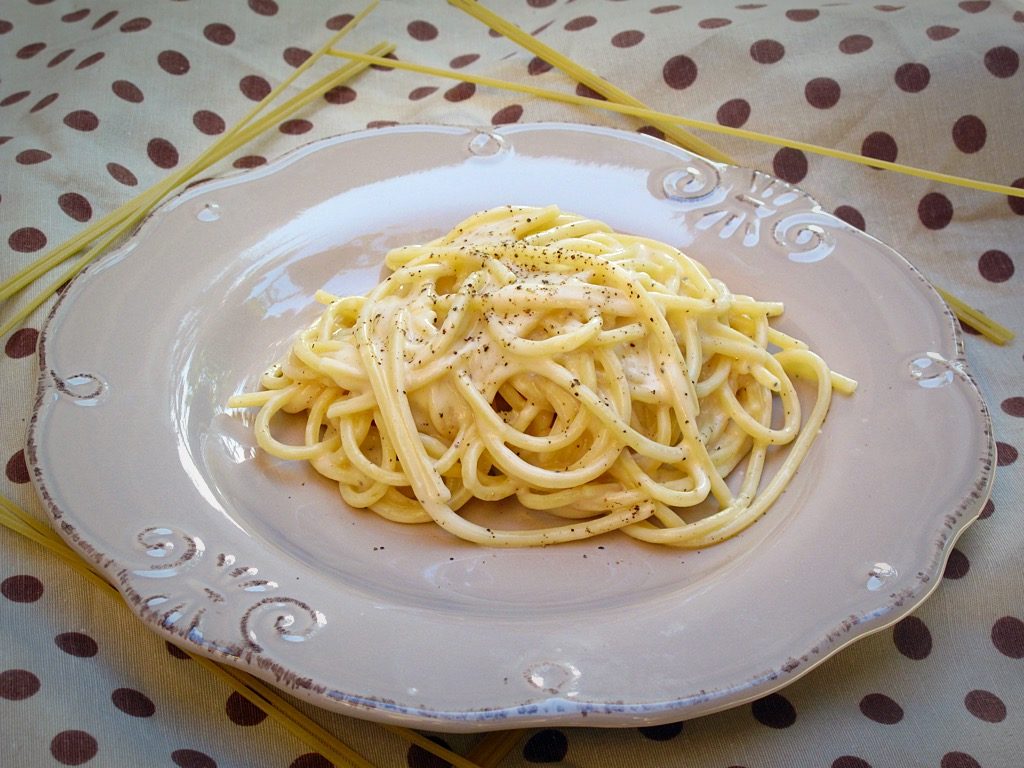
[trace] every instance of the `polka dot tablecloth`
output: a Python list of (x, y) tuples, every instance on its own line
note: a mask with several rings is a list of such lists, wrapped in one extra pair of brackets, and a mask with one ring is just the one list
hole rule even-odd
[[(1014, 330), (1019, 338), (1002, 347), (967, 332), (966, 353), (993, 414), (998, 448), (998, 480), (981, 517), (957, 543), (936, 593), (910, 617), (853, 645), (790, 686), (748, 705), (685, 723), (617, 730), (545, 728), (527, 730), (499, 765), (772, 767), (776, 766), (1002, 768), (1024, 765), (1024, 367), (1024, 201), (872, 170), (790, 149), (707, 135), (740, 163), (798, 183), (838, 216), (895, 247), (933, 280)], [(1024, 5), (1009, 0), (868, 2), (713, 2), (709, 0), (494, 0), (492, 7), (542, 40), (658, 109), (969, 177), (1024, 187)], [(9, 276), (200, 153), (362, 7), (347, 0), (4, 0), (0, 5), (0, 274)], [(54, 765), (319, 768), (329, 764), (260, 711), (142, 626), (121, 606), (36, 546), (0, 528), (0, 762), (25, 768)], [(474, 125), (565, 120), (652, 131), (632, 118), (410, 73), (372, 69), (223, 160), (208, 175), (255, 167), (309, 140), (369, 126), (416, 122)], [(446, 3), (385, 0), (347, 43), (361, 50), (380, 40), (395, 42), (397, 58), (588, 95), (589, 91)], [(4, 494), (41, 517), (29, 479), (23, 448), (36, 377), (35, 346), (47, 304), (3, 340), (1, 442)], [(310, 715), (379, 766), (433, 767), (445, 762), (379, 726), (304, 707)], [(464, 755), (482, 737), (428, 734)], [(12, 316), (32, 291), (0, 306), (0, 320)]]

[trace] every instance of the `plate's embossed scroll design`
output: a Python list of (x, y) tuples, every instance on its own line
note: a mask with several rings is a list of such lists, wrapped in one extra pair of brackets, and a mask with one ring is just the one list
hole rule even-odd
[(140, 567), (132, 571), (134, 575), (153, 578), (165, 578), (177, 575), (181, 570), (192, 567), (200, 561), (205, 551), (205, 544), (197, 537), (168, 526), (151, 526), (142, 530), (135, 538), (137, 546), (149, 559)]
[(797, 261), (816, 261), (830, 254), (836, 246), (829, 229), (835, 222), (821, 213), (815, 200), (803, 191), (776, 177), (756, 170), (726, 167), (720, 171), (715, 165), (693, 158), (684, 168), (672, 171), (665, 175), (662, 186), (667, 197), (683, 206), (685, 219), (696, 233), (715, 233), (719, 238), (737, 240), (750, 249), (766, 240), (775, 242), (785, 248), (790, 257)]
[(258, 653), (263, 652), (265, 640), (261, 640), (267, 630), (272, 631), (277, 639), (290, 643), (304, 642), (326, 623), (326, 617), (303, 601), (287, 597), (267, 597), (252, 605), (243, 615), (240, 625), (241, 632), (249, 648)]
[[(265, 595), (280, 588), (277, 582), (261, 577), (256, 566), (240, 564), (234, 554), (220, 553), (212, 558), (204, 556), (206, 547), (200, 539), (168, 527), (154, 526), (145, 529), (137, 535), (136, 542), (148, 558), (162, 561), (121, 573), (121, 583), (128, 584), (133, 576), (161, 580), (162, 590), (145, 595), (136, 593), (137, 600), (148, 614), (164, 628), (198, 643), (204, 643), (204, 628), (215, 621), (219, 624), (228, 609), (236, 616), (226, 618), (238, 627), (240, 642), (231, 647), (219, 642), (219, 650), (234, 655), (244, 651), (262, 652), (265, 644), (261, 637), (272, 636), (287, 642), (302, 642), (327, 622), (325, 616), (298, 598)], [(209, 565), (195, 578), (180, 578), (205, 561)], [(239, 592), (251, 594), (255, 601), (237, 599)], [(222, 630), (210, 634), (224, 638)]]

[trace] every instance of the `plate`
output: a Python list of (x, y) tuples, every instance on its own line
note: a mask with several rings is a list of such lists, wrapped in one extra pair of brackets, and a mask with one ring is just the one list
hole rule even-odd
[[(202, 184), (163, 204), (126, 246), (92, 266), (66, 290), (41, 334), (38, 403), (30, 427), (28, 455), (39, 492), (59, 532), (112, 580), (143, 623), (176, 643), (246, 670), (317, 705), (358, 717), (443, 731), (465, 731), (542, 725), (632, 726), (687, 719), (758, 698), (794, 680), (852, 641), (891, 624), (914, 609), (936, 587), (955, 539), (980, 512), (993, 478), (993, 441), (987, 409), (968, 373), (955, 320), (923, 277), (895, 252), (820, 209), (808, 195), (773, 176), (708, 162), (649, 136), (581, 125), (534, 124), (484, 130), (436, 126), (403, 126), (344, 135), (306, 146), (260, 169)], [(336, 489), (303, 464), (276, 461), (256, 450), (250, 430), (253, 415), (224, 408), (230, 395), (253, 387), (263, 367), (283, 353), (292, 334), (319, 313), (313, 293), (362, 294), (381, 277), (382, 254), (391, 246), (433, 238), (476, 210), (507, 203), (551, 205), (674, 244), (701, 261), (735, 291), (786, 303), (780, 328), (805, 340), (836, 369), (860, 381), (856, 395), (836, 398), (825, 426), (794, 482), (760, 521), (732, 540), (700, 552), (657, 548), (615, 535), (543, 549), (496, 550), (460, 542), (433, 526), (401, 526), (343, 506)]]

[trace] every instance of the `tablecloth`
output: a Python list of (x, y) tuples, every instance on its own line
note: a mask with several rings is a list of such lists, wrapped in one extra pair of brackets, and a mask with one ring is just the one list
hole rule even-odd
[[(930, 278), (1019, 334), (1002, 347), (967, 331), (966, 357), (992, 412), (998, 449), (996, 486), (980, 518), (957, 543), (934, 596), (894, 626), (862, 639), (779, 692), (719, 714), (662, 726), (618, 729), (534, 728), (524, 732), (500, 765), (773, 767), (777, 766), (999, 768), (1024, 765), (1024, 458), (1024, 290), (1024, 200), (873, 170), (806, 152), (735, 138), (701, 134), (744, 166), (768, 171), (809, 191), (824, 208), (894, 247)], [(904, 0), (895, 3), (784, 1), (738, 3), (707, 0), (493, 0), (492, 9), (656, 109), (977, 179), (1024, 187), (1024, 5), (1010, 0)], [(0, 272), (5, 278), (198, 154), (363, 6), (348, 0), (5, 0), (0, 5)], [(14, 765), (323, 767), (329, 763), (138, 622), (130, 612), (34, 544), (0, 528), (0, 763)], [(392, 123), (437, 123), (474, 126), (567, 120), (651, 132), (639, 119), (424, 75), (372, 69), (225, 159), (206, 175), (254, 167), (316, 138)], [(356, 50), (389, 39), (399, 59), (586, 94), (563, 74), (446, 3), (384, 0), (346, 44)], [(0, 448), (3, 493), (42, 518), (26, 467), (24, 444), (37, 373), (35, 346), (49, 302), (2, 340)], [(299, 705), (377, 765), (428, 768), (445, 762), (378, 725)], [(465, 754), (480, 735), (430, 734), (456, 751)], [(32, 294), (32, 289), (0, 307), (6, 319)]]

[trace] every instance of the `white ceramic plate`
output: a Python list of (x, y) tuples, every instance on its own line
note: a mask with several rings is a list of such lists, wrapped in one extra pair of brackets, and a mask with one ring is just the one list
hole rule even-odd
[[(853, 640), (890, 624), (915, 608), (936, 586), (954, 540), (981, 510), (992, 480), (993, 443), (986, 408), (967, 372), (954, 320), (925, 280), (893, 251), (821, 210), (805, 193), (763, 173), (715, 165), (647, 136), (573, 125), (522, 125), (486, 132), (446, 127), (411, 126), (345, 135), (311, 145), (261, 169), (201, 185), (163, 205), (126, 247), (91, 268), (67, 290), (41, 335), (39, 400), (28, 440), (36, 485), (59, 531), (114, 581), (143, 622), (176, 642), (236, 665), (317, 704), (360, 717), (450, 731), (550, 724), (604, 726), (647, 725), (693, 717), (755, 699), (795, 679)], [(274, 461), (255, 449), (246, 415), (224, 409), (229, 395), (252, 387), (264, 366), (282, 353), (293, 333), (320, 312), (311, 297), (321, 286), (337, 294), (362, 293), (378, 280), (386, 248), (437, 236), (474, 211), (505, 203), (550, 204), (681, 246), (737, 291), (786, 302), (782, 328), (806, 340), (834, 367), (861, 382), (854, 397), (837, 397), (823, 432), (791, 487), (762, 520), (732, 541), (698, 552), (654, 548), (616, 535), (540, 550), (493, 550), (462, 543), (432, 526), (401, 526), (343, 506), (335, 488), (302, 464)]]

